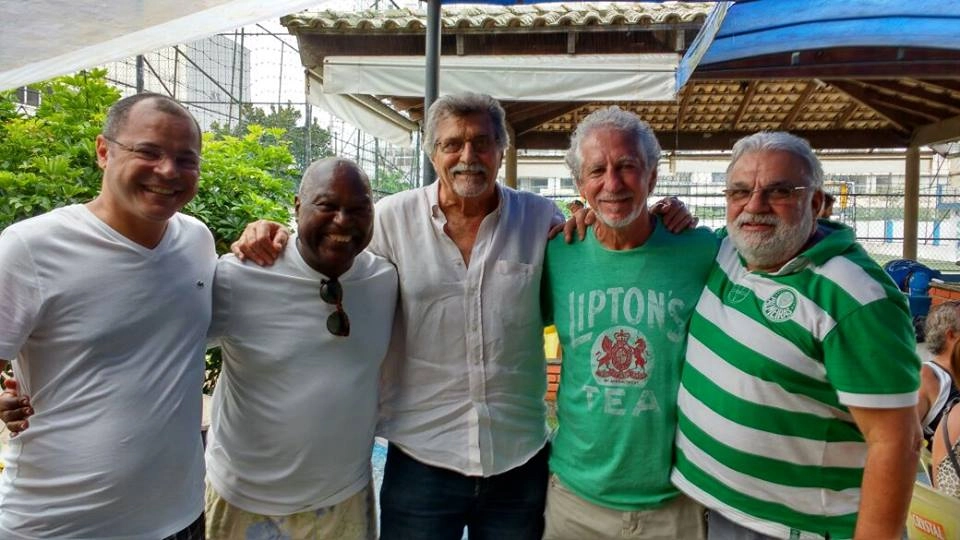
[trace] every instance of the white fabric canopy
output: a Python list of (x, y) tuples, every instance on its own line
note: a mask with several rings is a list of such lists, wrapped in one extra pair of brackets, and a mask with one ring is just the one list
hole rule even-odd
[[(652, 101), (673, 100), (676, 94), (674, 75), (680, 57), (676, 54), (624, 54), (620, 55), (518, 56), (441, 56), (439, 92), (443, 94), (469, 91), (489, 94), (501, 100), (572, 101), (614, 101), (637, 100)], [(408, 96), (424, 96), (425, 62), (423, 57), (394, 56), (358, 57), (325, 57), (323, 66), (324, 92), (328, 94), (362, 94)]]
[(323, 83), (311, 72), (307, 81), (307, 99), (313, 104), (367, 133), (396, 145), (407, 147), (412, 146), (412, 132), (418, 129), (418, 125), (371, 97), (365, 99), (359, 96), (325, 93)]
[(197, 40), (219, 32), (294, 12), (317, 4), (318, 0), (144, 0), (0, 0), (0, 90), (10, 89), (176, 44)]
[[(518, 56), (498, 56), (440, 57), (439, 94), (474, 92), (489, 94), (500, 100), (529, 101), (670, 101), (676, 98), (675, 73), (680, 57), (676, 54), (624, 54), (620, 55)], [(368, 133), (398, 145), (409, 146), (416, 124), (371, 99), (363, 100), (358, 96), (381, 95), (419, 97), (424, 95), (425, 77), (425, 57), (393, 56), (359, 57), (354, 55), (324, 58), (322, 75), (312, 72), (308, 74), (308, 100)]]

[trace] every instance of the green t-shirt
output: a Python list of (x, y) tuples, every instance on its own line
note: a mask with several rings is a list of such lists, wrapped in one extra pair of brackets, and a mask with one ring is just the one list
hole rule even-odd
[(551, 470), (573, 492), (589, 502), (625, 512), (658, 506), (679, 494), (669, 481), (676, 423), (676, 400), (688, 324), (718, 250), (716, 235), (703, 228), (672, 235), (658, 222), (650, 238), (641, 247), (620, 251), (609, 250), (598, 242), (592, 228), (584, 241), (567, 245), (561, 237), (548, 243), (543, 281), (544, 318), (555, 323), (564, 355), (557, 400), (559, 427), (554, 439), (550, 461)]

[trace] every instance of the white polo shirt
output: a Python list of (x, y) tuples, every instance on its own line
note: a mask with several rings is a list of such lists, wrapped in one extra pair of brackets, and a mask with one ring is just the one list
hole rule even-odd
[(489, 476), (505, 472), (526, 462), (545, 445), (545, 368), (539, 296), (543, 258), (549, 227), (559, 211), (551, 201), (532, 193), (520, 192), (498, 185), (499, 207), (483, 220), (467, 267), (456, 245), (443, 230), (446, 220), (438, 205), (438, 184), (389, 196), (377, 203), (374, 239), (369, 249), (394, 263), (399, 273), (400, 299), (392, 342), (385, 362), (381, 397), (381, 421), (379, 433), (419, 461), (474, 476)]

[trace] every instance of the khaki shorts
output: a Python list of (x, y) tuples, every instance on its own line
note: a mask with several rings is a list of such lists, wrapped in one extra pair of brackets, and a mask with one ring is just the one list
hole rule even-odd
[(353, 496), (335, 505), (285, 516), (270, 516), (251, 513), (232, 505), (221, 497), (207, 481), (205, 507), (207, 540), (271, 540), (279, 538), (298, 540), (342, 539), (347, 540), (373, 540), (377, 538), (374, 494), (372, 480), (369, 485)]
[(703, 507), (683, 494), (661, 507), (648, 510), (625, 512), (593, 504), (579, 497), (562, 484), (555, 475), (551, 475), (547, 493), (544, 540), (621, 539), (625, 538), (651, 540), (704, 540), (706, 536)]

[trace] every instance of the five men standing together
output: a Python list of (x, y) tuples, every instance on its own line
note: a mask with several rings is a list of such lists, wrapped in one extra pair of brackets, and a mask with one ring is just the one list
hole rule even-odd
[[(709, 538), (776, 537), (897, 538), (903, 525), (916, 456), (915, 412), (919, 364), (913, 351), (911, 325), (903, 297), (853, 240), (853, 231), (841, 225), (815, 222), (823, 174), (806, 142), (786, 134), (760, 134), (736, 146), (727, 179), (728, 225), (724, 239), (700, 229), (673, 236), (647, 210), (647, 198), (655, 185), (659, 147), (648, 125), (614, 107), (587, 117), (575, 133), (567, 160), (577, 184), (599, 221), (581, 244), (547, 243), (547, 231), (560, 220), (552, 201), (497, 185), (496, 176), (508, 140), (502, 107), (489, 97), (469, 94), (440, 98), (429, 111), (424, 137), (440, 182), (387, 198), (377, 204), (371, 251), (394, 264), (399, 277), (398, 307), (380, 386), (380, 432), (391, 441), (381, 496), (381, 536), (388, 539), (459, 538), (465, 525), (472, 538), (537, 539), (544, 534), (544, 504), (547, 538), (703, 538), (700, 503), (711, 509)], [(544, 425), (543, 318), (555, 320), (566, 355), (558, 400), (560, 427), (551, 450)], [(278, 254), (272, 230), (263, 227), (248, 256), (263, 263)], [(678, 442), (673, 483), (693, 499), (684, 496), (669, 481), (674, 436)], [(21, 350), (13, 343), (0, 352), (10, 358)], [(688, 320), (692, 333), (682, 363)]]

